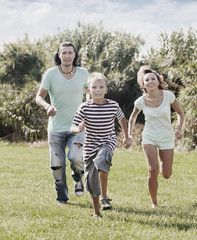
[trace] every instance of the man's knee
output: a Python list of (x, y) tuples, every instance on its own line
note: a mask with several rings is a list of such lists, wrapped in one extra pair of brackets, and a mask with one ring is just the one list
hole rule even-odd
[(51, 169), (53, 170), (57, 170), (61, 168), (61, 166), (52, 166)]
[(70, 161), (74, 164), (77, 164), (82, 161), (83, 149), (82, 147), (84, 146), (80, 143), (75, 143), (75, 147), (76, 146), (78, 147), (73, 149), (69, 152), (69, 156), (68, 157)]
[(63, 170), (62, 172), (62, 166), (51, 166), (52, 172), (55, 179), (56, 181), (57, 179), (57, 181), (62, 179)]

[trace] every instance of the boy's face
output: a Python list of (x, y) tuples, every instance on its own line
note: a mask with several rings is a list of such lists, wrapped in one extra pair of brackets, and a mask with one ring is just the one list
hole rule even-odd
[(88, 87), (88, 91), (89, 91), (94, 102), (96, 102), (102, 104), (104, 99), (105, 94), (107, 93), (108, 89), (106, 85), (106, 83), (104, 79), (96, 79), (92, 81), (91, 81)]

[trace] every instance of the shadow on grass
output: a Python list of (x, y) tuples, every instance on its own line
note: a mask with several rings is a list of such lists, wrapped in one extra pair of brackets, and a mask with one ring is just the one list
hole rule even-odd
[(86, 208), (90, 209), (91, 208), (92, 209), (93, 208), (92, 203), (89, 202), (85, 203), (81, 203), (77, 202), (76, 204), (76, 202), (72, 202), (68, 201), (66, 205), (70, 205), (82, 208)]
[[(197, 226), (196, 222), (197, 218), (195, 214), (192, 214), (192, 209), (197, 208), (197, 204), (191, 204), (191, 205), (187, 207), (190, 209), (190, 212), (186, 211), (184, 211), (180, 208), (177, 208), (177, 206), (161, 206), (155, 209), (149, 209), (145, 210), (132, 208), (117, 207), (113, 207), (112, 211), (107, 211), (107, 213), (106, 217), (112, 221), (113, 221), (118, 218), (119, 220), (124, 219), (124, 222), (134, 222), (138, 223), (142, 225), (148, 225), (157, 227), (170, 228), (176, 228), (181, 231), (181, 230), (186, 231), (190, 229), (193, 229), (197, 230)], [(93, 207), (91, 202), (81, 203), (77, 202), (69, 202), (66, 204), (82, 208), (92, 209)], [(118, 213), (118, 215), (115, 214)]]
[[(127, 214), (126, 218), (124, 218), (124, 221), (130, 222), (136, 222), (143, 225), (147, 225), (159, 227), (170, 228), (177, 228), (178, 230), (182, 230), (186, 231), (190, 229), (197, 229), (197, 225), (196, 223), (197, 219), (196, 215), (182, 210), (182, 209), (173, 206), (169, 207), (162, 206), (155, 209), (144, 210), (131, 208), (122, 208), (124, 207), (117, 208), (113, 208), (114, 211), (119, 213), (123, 213)], [(189, 206), (191, 210), (191, 208), (196, 208), (197, 204), (193, 205)], [(146, 216), (146, 218), (141, 218), (139, 220), (139, 216), (133, 216), (136, 215), (141, 215), (142, 217)], [(108, 215), (109, 218), (113, 219), (115, 215)], [(167, 221), (163, 219), (165, 218), (163, 217), (167, 217)], [(159, 218), (160, 219), (156, 218), (153, 219), (154, 216)], [(150, 215), (150, 219), (148, 218)], [(191, 222), (193, 219), (193, 223)]]

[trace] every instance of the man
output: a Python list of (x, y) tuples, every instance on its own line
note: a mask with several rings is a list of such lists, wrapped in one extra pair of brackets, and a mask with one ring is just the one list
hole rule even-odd
[[(80, 197), (83, 193), (84, 189), (82, 181), (82, 177), (84, 170), (82, 157), (83, 151), (83, 147), (84, 133), (72, 134), (70, 130), (75, 113), (77, 109), (82, 102), (84, 87), (87, 88), (87, 83), (88, 73), (86, 69), (77, 66), (78, 55), (73, 44), (69, 42), (63, 42), (59, 47), (58, 51), (54, 57), (56, 67), (48, 69), (44, 76), (40, 87), (36, 96), (36, 103), (46, 110), (49, 117), (48, 128), (48, 139), (52, 173), (55, 180), (55, 186), (57, 194), (57, 201), (61, 204), (66, 204), (69, 199), (68, 194), (68, 189), (66, 181), (66, 154), (65, 149), (67, 145), (69, 150), (67, 156), (70, 161), (70, 166), (72, 170), (72, 177), (75, 182), (75, 194)], [(48, 92), (49, 94), (51, 105), (44, 100)]]

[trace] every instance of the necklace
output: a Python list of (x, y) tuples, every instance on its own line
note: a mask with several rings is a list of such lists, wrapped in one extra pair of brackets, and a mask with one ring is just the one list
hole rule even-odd
[(60, 71), (64, 74), (69, 74), (73, 75), (73, 67), (72, 65), (72, 70), (69, 72), (64, 72), (61, 67), (61, 65), (59, 65), (59, 67)]

